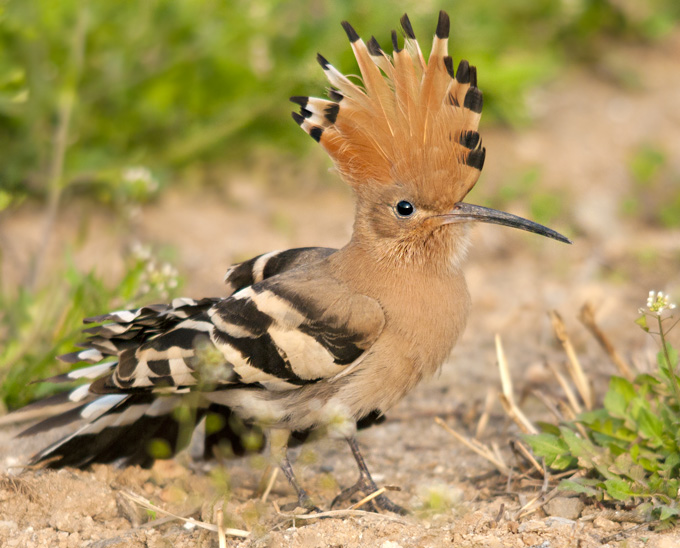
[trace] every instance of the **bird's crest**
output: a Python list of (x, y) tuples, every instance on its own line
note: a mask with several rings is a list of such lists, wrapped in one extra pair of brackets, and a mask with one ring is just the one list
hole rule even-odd
[(328, 90), (329, 100), (306, 97), (291, 97), (292, 101), (300, 105), (300, 113), (293, 113), (293, 117), (304, 130), (323, 146), (334, 162), (342, 177), (356, 189), (373, 184), (413, 184), (459, 202), (477, 182), (486, 155), (477, 130), (482, 108), (482, 93), (477, 87), (476, 69), (463, 59), (454, 73), (453, 60), (448, 54), (449, 16), (441, 10), (429, 60), (426, 64), (407, 15), (400, 18), (404, 36), (404, 48), (399, 49), (396, 31), (392, 31), (393, 55), (386, 54), (373, 36), (366, 44), (348, 22), (342, 24), (349, 38), (361, 72), (362, 85), (356, 84), (336, 69), (321, 54), (317, 57), (332, 87)]

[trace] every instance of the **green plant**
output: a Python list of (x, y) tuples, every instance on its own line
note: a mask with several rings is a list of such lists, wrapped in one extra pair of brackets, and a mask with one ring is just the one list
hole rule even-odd
[(128, 257), (125, 273), (118, 283), (109, 286), (94, 272), (82, 273), (68, 259), (62, 271), (55, 272), (45, 287), (35, 291), (23, 288), (13, 291), (0, 291), (0, 406), (14, 408), (55, 391), (55, 386), (48, 383), (31, 384), (34, 380), (51, 376), (68, 370), (69, 366), (55, 360), (58, 355), (73, 351), (76, 342), (81, 339), (82, 319), (108, 311), (166, 299), (175, 294), (179, 285), (178, 274), (170, 264), (159, 262), (146, 247), (137, 246)]
[(543, 433), (524, 437), (536, 455), (545, 459), (546, 467), (561, 471), (573, 469), (580, 473), (562, 481), (560, 488), (583, 493), (600, 501), (624, 501), (637, 507), (637, 512), (649, 519), (659, 520), (664, 525), (673, 524), (680, 513), (678, 506), (680, 482), (680, 384), (677, 370), (678, 353), (667, 340), (668, 332), (674, 327), (672, 311), (675, 307), (662, 292), (650, 292), (646, 307), (636, 322), (644, 331), (659, 336), (660, 348), (657, 357), (657, 369), (652, 373), (638, 375), (632, 382), (622, 377), (612, 377), (601, 408), (581, 413), (575, 420), (558, 425), (542, 424)]

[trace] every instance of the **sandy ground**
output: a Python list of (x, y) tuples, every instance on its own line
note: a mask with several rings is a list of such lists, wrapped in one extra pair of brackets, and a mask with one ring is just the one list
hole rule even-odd
[[(680, 73), (677, 69), (680, 34), (653, 48), (617, 48), (606, 58), (606, 67), (634, 72), (638, 87), (624, 90), (603, 71), (567, 73), (549, 87), (536, 91), (530, 102), (535, 121), (522, 131), (496, 130), (483, 132), (488, 152), (484, 175), (468, 200), (491, 200), (530, 169), (539, 169), (538, 189), (563, 196), (563, 210), (552, 225), (575, 239), (573, 247), (494, 226), (476, 227), (466, 271), (474, 306), (466, 333), (438, 377), (422, 384), (388, 415), (388, 422), (359, 435), (366, 458), (379, 484), (400, 486), (391, 499), (414, 510), (407, 518), (375, 514), (304, 521), (283, 516), (296, 497), (280, 475), (265, 503), (255, 499), (264, 473), (262, 458), (241, 459), (222, 467), (192, 460), (188, 453), (147, 470), (95, 466), (90, 470), (32, 471), (0, 477), (0, 547), (206, 547), (219, 545), (215, 532), (185, 527), (177, 520), (145, 527), (144, 522), (164, 516), (140, 509), (123, 494), (131, 491), (174, 513), (215, 523), (216, 504), (221, 504), (229, 526), (252, 532), (248, 539), (229, 538), (228, 546), (317, 547), (532, 547), (611, 546), (667, 548), (680, 545), (680, 532), (656, 532), (603, 509), (566, 499), (518, 520), (518, 511), (539, 489), (520, 482), (501, 483), (488, 463), (460, 445), (433, 421), (439, 415), (460, 431), (472, 434), (488, 390), (499, 390), (493, 340), (496, 332), (502, 337), (518, 390), (547, 381), (545, 362), (561, 365), (565, 361), (552, 333), (547, 312), (555, 308), (563, 316), (584, 366), (600, 389), (615, 369), (575, 317), (586, 300), (594, 305), (600, 325), (626, 359), (643, 369), (653, 360), (654, 342), (632, 324), (650, 289), (662, 289), (680, 298), (680, 230), (664, 230), (638, 218), (622, 215), (619, 206), (633, 187), (627, 164), (632, 150), (652, 142), (667, 152), (668, 185), (680, 179)], [(299, 189), (280, 192), (244, 177), (226, 177), (223, 185), (213, 190), (165, 192), (158, 202), (144, 207), (122, 240), (111, 215), (83, 204), (66, 204), (56, 228), (51, 253), (53, 258), (87, 226), (88, 237), (75, 253), (78, 264), (117, 276), (122, 267), (119, 257), (132, 239), (176, 248), (179, 268), (188, 281), (185, 294), (197, 297), (222, 293), (221, 277), (229, 263), (273, 249), (305, 245), (341, 246), (351, 232), (352, 197), (342, 186), (301, 182)], [(302, 482), (324, 510), (341, 487), (351, 485), (357, 472), (346, 446), (323, 439), (304, 448), (295, 464)], [(41, 233), (40, 211), (28, 205), (0, 222), (4, 281), (19, 284)], [(496, 403), (482, 441), (496, 444), (511, 463), (508, 442), (517, 432)], [(0, 470), (20, 461), (45, 440), (13, 441), (9, 429), (0, 432)], [(530, 210), (525, 200), (510, 200), (511, 212), (527, 215)], [(538, 407), (530, 398), (525, 406), (532, 417)]]

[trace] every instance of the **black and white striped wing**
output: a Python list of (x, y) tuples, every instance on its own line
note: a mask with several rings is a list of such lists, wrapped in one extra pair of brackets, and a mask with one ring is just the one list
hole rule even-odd
[(328, 279), (320, 280), (301, 276), (299, 271), (293, 276), (278, 276), (239, 291), (230, 298), (217, 303), (209, 312), (213, 325), (212, 341), (225, 357), (241, 383), (259, 383), (271, 389), (283, 389), (315, 382), (341, 374), (361, 361), (382, 331), (385, 321), (381, 306), (375, 299), (354, 293), (340, 283)]
[(332, 248), (318, 247), (307, 247), (305, 248), (295, 248), (282, 251), (274, 251), (257, 256), (248, 260), (231, 266), (225, 276), (225, 283), (230, 295), (239, 290), (272, 277), (302, 266), (306, 267), (321, 260), (326, 258), (337, 250)]
[(382, 309), (375, 299), (352, 293), (340, 283), (327, 280), (322, 282), (293, 275), (288, 277), (274, 277), (239, 291), (230, 297), (219, 301), (207, 311), (181, 322), (171, 330), (157, 336), (135, 349), (125, 350), (112, 374), (92, 384), (92, 391), (100, 393), (159, 389), (165, 393), (169, 387), (189, 388), (209, 378), (211, 389), (227, 388), (231, 385), (254, 385), (273, 390), (289, 389), (338, 375), (360, 361), (382, 331), (385, 319)]

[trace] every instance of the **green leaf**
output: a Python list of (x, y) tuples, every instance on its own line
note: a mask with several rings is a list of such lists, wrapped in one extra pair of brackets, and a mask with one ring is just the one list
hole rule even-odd
[(631, 382), (624, 378), (616, 376), (612, 376), (610, 380), (609, 391), (614, 391), (620, 394), (624, 397), (626, 402), (630, 402), (636, 395), (636, 391), (635, 388)]
[(627, 477), (634, 482), (643, 483), (646, 474), (643, 467), (635, 463), (631, 455), (627, 453), (623, 453), (616, 458), (613, 465), (610, 467), (610, 471), (618, 475)]
[(639, 375), (635, 378), (635, 384), (641, 386), (646, 385), (650, 385), (657, 386), (662, 383), (655, 377), (649, 374), (644, 373)]
[(546, 458), (546, 464), (551, 468), (557, 470), (567, 470), (576, 467), (577, 460), (569, 454), (565, 454), (557, 457), (549, 464)]
[[(536, 455), (545, 458), (548, 466), (553, 467), (558, 458), (569, 452), (569, 449), (566, 443), (556, 436), (552, 434), (544, 433), (524, 436), (524, 440), (529, 444)], [(563, 460), (559, 460), (559, 464), (564, 464)]]
[(627, 500), (636, 494), (632, 491), (630, 484), (625, 480), (618, 478), (611, 478), (604, 481), (605, 488), (608, 495), (617, 500)]
[(640, 326), (645, 332), (649, 332), (649, 329), (647, 321), (647, 316), (644, 314), (637, 318), (634, 322), (634, 323)]
[(670, 479), (664, 484), (665, 488), (665, 493), (672, 499), (678, 500), (678, 490), (680, 485), (680, 481), (677, 479)]
[(558, 487), (559, 490), (569, 491), (573, 491), (579, 493), (583, 493), (590, 496), (594, 497), (598, 495), (597, 489), (592, 486), (584, 484), (582, 479), (573, 480), (569, 479), (564, 479), (566, 480), (561, 481)]
[(629, 453), (631, 457), (634, 461), (637, 461), (639, 457), (640, 453), (640, 448), (639, 444), (633, 444), (630, 448)]
[(554, 424), (541, 421), (537, 421), (537, 425), (543, 433), (554, 434), (552, 435), (559, 436), (560, 434), (559, 427)]
[(597, 423), (603, 423), (610, 419), (610, 416), (606, 409), (597, 409), (592, 411), (586, 411), (579, 414), (577, 418), (578, 422), (580, 422), (586, 425), (593, 425)]
[(597, 467), (601, 464), (600, 459), (604, 451), (595, 446), (590, 440), (579, 437), (575, 432), (568, 428), (562, 426), (561, 431), (564, 441), (567, 445), (572, 455), (578, 459), (579, 466), (588, 469)]
[(665, 471), (671, 471), (680, 465), (680, 454), (676, 451), (669, 454), (664, 461), (660, 468)]
[(662, 505), (658, 508), (660, 508), (659, 519), (663, 521), (673, 516), (676, 516), (680, 514), (680, 511), (676, 508), (671, 507), (666, 505)]
[(663, 424), (661, 420), (644, 407), (641, 407), (638, 414), (637, 420), (639, 428), (639, 432), (646, 438), (651, 441), (657, 446), (663, 446)]
[(607, 411), (616, 417), (625, 418), (628, 402), (623, 394), (613, 390), (611, 388), (606, 394), (604, 400), (604, 405)]

